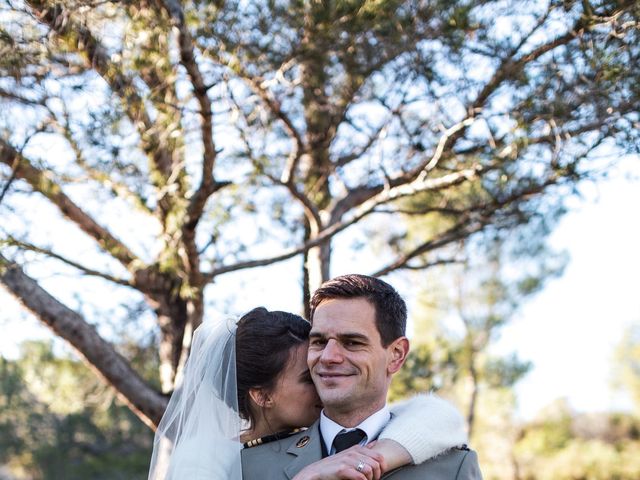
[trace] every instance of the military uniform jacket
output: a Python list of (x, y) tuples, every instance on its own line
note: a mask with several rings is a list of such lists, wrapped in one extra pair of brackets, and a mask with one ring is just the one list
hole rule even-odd
[[(301, 470), (306, 466), (323, 458), (319, 422), (318, 420), (308, 430), (297, 433), (287, 438), (249, 448), (242, 449), (242, 460), (243, 480), (290, 480)], [(452, 449), (421, 464), (403, 467), (387, 473), (382, 478), (397, 480), (482, 480), (476, 453), (470, 450)]]

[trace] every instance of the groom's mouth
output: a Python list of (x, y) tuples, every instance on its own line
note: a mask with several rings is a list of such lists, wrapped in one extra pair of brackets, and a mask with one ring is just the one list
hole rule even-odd
[(320, 379), (325, 380), (331, 380), (344, 378), (349, 377), (353, 375), (352, 373), (327, 372), (317, 372), (316, 374)]

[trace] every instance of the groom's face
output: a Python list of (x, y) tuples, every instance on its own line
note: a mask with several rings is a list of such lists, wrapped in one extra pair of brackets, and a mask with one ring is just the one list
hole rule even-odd
[(352, 412), (375, 412), (384, 405), (391, 375), (388, 368), (392, 356), (387, 348), (383, 347), (375, 320), (375, 310), (372, 304), (364, 298), (352, 298), (350, 299), (331, 299), (323, 301), (314, 312), (307, 360), (312, 377), (327, 413), (337, 412), (341, 414)]

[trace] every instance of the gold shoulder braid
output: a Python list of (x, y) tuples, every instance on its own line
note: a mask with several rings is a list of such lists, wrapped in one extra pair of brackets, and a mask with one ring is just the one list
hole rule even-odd
[(280, 432), (278, 433), (269, 435), (256, 439), (248, 441), (243, 444), (243, 448), (249, 448), (279, 440), (287, 438), (295, 434), (305, 430), (308, 428), (300, 428), (289, 431)]

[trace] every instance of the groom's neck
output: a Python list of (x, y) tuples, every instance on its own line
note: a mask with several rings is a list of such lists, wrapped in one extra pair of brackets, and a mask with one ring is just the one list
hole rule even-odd
[(385, 405), (384, 398), (380, 401), (372, 404), (364, 408), (354, 408), (350, 405), (346, 405), (342, 406), (338, 405), (325, 405), (324, 414), (330, 419), (345, 428), (353, 428), (359, 425), (373, 414), (382, 409)]

